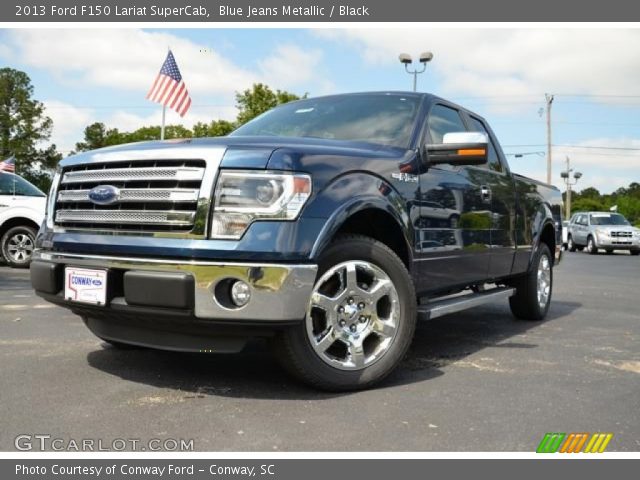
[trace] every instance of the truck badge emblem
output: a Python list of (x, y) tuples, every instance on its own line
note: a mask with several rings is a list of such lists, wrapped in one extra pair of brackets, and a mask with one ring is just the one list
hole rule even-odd
[(112, 204), (116, 202), (120, 199), (120, 189), (114, 186), (108, 185), (100, 185), (91, 189), (88, 194), (88, 197), (91, 202), (98, 205), (108, 205)]

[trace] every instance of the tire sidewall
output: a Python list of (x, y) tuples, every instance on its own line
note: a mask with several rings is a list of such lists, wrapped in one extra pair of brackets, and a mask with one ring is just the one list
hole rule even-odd
[[(553, 259), (550, 250), (547, 245), (543, 243), (539, 248), (537, 260), (534, 271), (531, 273), (534, 280), (535, 293), (536, 305), (538, 309), (539, 318), (544, 318), (547, 314), (550, 307), (553, 291)], [(543, 256), (546, 256), (549, 262), (550, 268), (550, 283), (549, 294), (544, 308), (541, 308), (537, 299), (537, 274), (539, 266)]]
[(320, 258), (316, 282), (331, 267), (343, 262), (360, 260), (369, 262), (380, 268), (390, 277), (398, 293), (400, 310), (398, 330), (392, 344), (387, 352), (371, 365), (359, 370), (342, 370), (331, 366), (321, 359), (313, 348), (307, 334), (306, 319), (298, 325), (287, 330), (290, 348), (295, 351), (296, 358), (301, 359), (306, 363), (306, 370), (311, 370), (324, 383), (331, 382), (336, 389), (352, 389), (365, 386), (383, 378), (394, 369), (404, 356), (413, 338), (416, 319), (416, 305), (414, 289), (409, 275), (401, 260), (378, 242), (360, 237), (348, 237), (330, 245)]
[(25, 262), (15, 262), (8, 251), (8, 243), (11, 238), (18, 234), (23, 233), (29, 236), (34, 246), (35, 246), (36, 231), (32, 228), (27, 226), (15, 226), (6, 231), (0, 240), (0, 246), (3, 257), (9, 266), (16, 268), (24, 268), (28, 267), (31, 261), (31, 256)]

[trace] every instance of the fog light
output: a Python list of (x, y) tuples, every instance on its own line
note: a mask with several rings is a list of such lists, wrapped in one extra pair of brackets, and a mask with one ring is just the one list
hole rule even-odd
[(251, 294), (249, 285), (243, 281), (238, 280), (234, 282), (231, 288), (231, 298), (233, 302), (236, 306), (241, 307), (245, 305), (249, 302)]

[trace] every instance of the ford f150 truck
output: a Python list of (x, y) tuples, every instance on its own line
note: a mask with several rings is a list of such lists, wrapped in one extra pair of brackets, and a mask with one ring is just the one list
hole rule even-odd
[(81, 316), (90, 331), (107, 342), (195, 352), (239, 352), (250, 337), (270, 337), (283, 366), (304, 381), (319, 388), (334, 390), (364, 389), (388, 375), (403, 358), (413, 338), (417, 316), (428, 319), (507, 297), (515, 317), (538, 321), (546, 316), (551, 300), (554, 264), (560, 260), (561, 195), (557, 189), (512, 173), (493, 131), (482, 117), (436, 96), (420, 93), (386, 92), (339, 95), (298, 101), (280, 106), (245, 124), (227, 137), (150, 142), (112, 147), (71, 156), (61, 163), (50, 193), (47, 218), (38, 235), (30, 279), (38, 295)]

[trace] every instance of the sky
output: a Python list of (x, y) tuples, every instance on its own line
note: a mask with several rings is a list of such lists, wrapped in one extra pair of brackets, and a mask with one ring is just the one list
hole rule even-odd
[(82, 137), (83, 127), (98, 121), (127, 132), (144, 125), (160, 124), (161, 107), (144, 98), (171, 47), (194, 103), (183, 119), (168, 110), (167, 123), (191, 126), (196, 122), (235, 118), (235, 92), (248, 88), (255, 82), (264, 82), (270, 87), (313, 96), (356, 91), (411, 90), (412, 80), (397, 59), (403, 51), (417, 58), (422, 51), (432, 51), (435, 57), (418, 79), (418, 90), (433, 93), (458, 103), (487, 118), (508, 156), (512, 170), (544, 181), (546, 177), (546, 137), (545, 92), (555, 96), (552, 108), (553, 183), (563, 188), (560, 173), (568, 155), (572, 167), (584, 174), (575, 189), (593, 186), (607, 194), (640, 178), (640, 29), (572, 28), (449, 28), (413, 26), (409, 28), (323, 28), (107, 29), (0, 29), (0, 65), (26, 71), (32, 79), (35, 98), (42, 101), (54, 123), (51, 141), (67, 154)]

